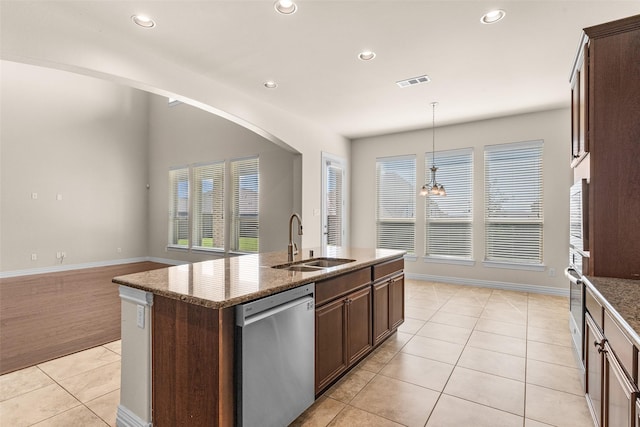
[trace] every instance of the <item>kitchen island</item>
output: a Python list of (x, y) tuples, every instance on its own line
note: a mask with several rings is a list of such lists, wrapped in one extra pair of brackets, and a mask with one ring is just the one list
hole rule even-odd
[[(159, 427), (181, 425), (235, 425), (235, 309), (237, 305), (265, 297), (310, 283), (320, 284), (325, 293), (335, 290), (332, 301), (344, 298), (345, 307), (354, 303), (350, 297), (355, 291), (363, 295), (356, 313), (368, 313), (351, 332), (344, 330), (345, 356), (349, 351), (351, 341), (358, 343), (364, 340), (351, 336), (362, 331), (368, 344), (355, 354), (348, 353), (346, 365), (330, 372), (331, 377), (321, 385), (326, 387), (393, 333), (404, 317), (403, 292), (403, 252), (393, 250), (331, 247), (325, 251), (317, 248), (301, 250), (292, 263), (299, 264), (308, 259), (338, 259), (351, 260), (343, 264), (322, 268), (301, 268), (297, 271), (272, 267), (289, 264), (286, 251), (246, 255), (172, 267), (159, 270), (117, 277), (112, 280), (121, 285), (122, 309), (122, 387), (118, 418), (119, 425), (134, 426), (154, 425)], [(319, 334), (316, 328), (316, 348), (326, 347), (321, 341), (334, 334), (325, 331)]]

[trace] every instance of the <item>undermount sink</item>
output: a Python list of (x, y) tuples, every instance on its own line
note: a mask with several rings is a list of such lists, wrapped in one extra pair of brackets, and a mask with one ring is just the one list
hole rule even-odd
[(290, 263), (278, 265), (271, 267), (277, 269), (283, 269), (291, 271), (309, 272), (337, 266), (355, 261), (354, 259), (336, 258), (311, 258), (309, 259), (303, 260)]

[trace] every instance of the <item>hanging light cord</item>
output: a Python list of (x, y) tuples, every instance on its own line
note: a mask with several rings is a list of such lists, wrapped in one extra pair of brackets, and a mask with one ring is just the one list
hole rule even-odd
[(437, 102), (433, 102), (431, 103), (432, 107), (432, 166), (435, 167), (435, 108), (438, 103)]

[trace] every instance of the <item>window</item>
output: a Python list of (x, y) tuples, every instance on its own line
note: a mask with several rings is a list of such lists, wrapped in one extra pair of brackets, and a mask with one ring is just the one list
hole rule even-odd
[(224, 161), (212, 164), (194, 167), (194, 205), (193, 224), (194, 248), (224, 250), (224, 165)]
[[(436, 153), (437, 180), (445, 186), (447, 197), (428, 195), (425, 198), (426, 207), (425, 212), (425, 255), (432, 257), (445, 258), (472, 259), (472, 233), (473, 155), (472, 149), (443, 151)], [(425, 182), (430, 181), (430, 169), (433, 163), (433, 154), (428, 152), (425, 156)]]
[(189, 247), (190, 238), (189, 229), (189, 168), (170, 169), (169, 176), (170, 199), (169, 210), (169, 246)]
[(416, 190), (416, 161), (415, 156), (404, 156), (400, 157), (380, 158), (376, 160), (376, 192), (377, 198), (376, 219), (377, 239), (376, 244), (378, 248), (405, 250), (409, 253), (415, 253), (415, 212)]
[(259, 168), (258, 157), (253, 158), (236, 160), (231, 162), (231, 171), (233, 191), (231, 234), (231, 250), (242, 252), (258, 252), (259, 246)]
[(323, 237), (323, 247), (330, 246), (342, 246), (343, 242), (344, 193), (344, 168), (342, 159), (334, 158), (323, 152), (323, 161), (324, 165), (323, 174)]
[[(169, 170), (169, 247), (183, 249), (246, 252), (258, 252), (259, 246), (259, 158), (254, 158), (229, 161), (229, 168), (224, 161)], [(225, 212), (231, 212), (227, 219)], [(226, 193), (231, 190), (231, 197)], [(230, 237), (226, 238), (227, 231)]]
[(543, 224), (543, 141), (533, 141), (521, 143), (495, 145), (485, 147), (485, 218), (486, 248), (485, 259), (489, 261), (526, 264), (542, 264)]

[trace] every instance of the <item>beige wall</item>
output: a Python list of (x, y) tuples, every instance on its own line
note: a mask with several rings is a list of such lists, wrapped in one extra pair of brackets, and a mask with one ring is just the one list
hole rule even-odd
[[(1, 150), (0, 271), (11, 271), (60, 266), (55, 254), (63, 250), (67, 255), (62, 265), (147, 256), (146, 224), (147, 218), (147, 127), (148, 96), (143, 92), (94, 78), (76, 75), (67, 72), (1, 61)], [(31, 261), (31, 254), (37, 254), (37, 261)], [(37, 193), (37, 199), (32, 199), (32, 193)], [(59, 193), (63, 200), (56, 200)]]
[[(569, 285), (562, 273), (568, 262), (568, 191), (573, 179), (569, 165), (570, 115), (569, 109), (563, 109), (443, 127), (436, 130), (436, 150), (472, 147), (474, 151), (474, 214), (473, 250), (475, 266), (428, 263), (423, 262), (424, 246), (424, 201), (418, 197), (416, 209), (416, 261), (407, 261), (405, 265), (410, 277), (429, 279), (434, 278), (444, 278), (455, 283), (478, 283), (515, 288), (520, 284), (537, 286), (542, 291), (564, 290)], [(543, 252), (545, 271), (532, 271), (484, 267), (483, 180), (483, 149), (486, 145), (544, 139), (544, 241)], [(425, 151), (431, 151), (431, 129), (359, 139), (352, 142), (352, 186), (351, 237), (353, 246), (375, 246), (375, 163), (377, 157), (411, 154), (417, 155), (417, 188), (423, 184)]]
[[(103, 80), (53, 69), (2, 61), (1, 132), (0, 272), (10, 275), (84, 265), (98, 265), (150, 257), (181, 261), (195, 261), (211, 258), (211, 254), (198, 255), (180, 252), (165, 252), (167, 241), (168, 167), (254, 155), (261, 158), (261, 208), (264, 227), (260, 229), (261, 251), (284, 250), (287, 244), (287, 219), (292, 210), (301, 210), (301, 156), (278, 146), (240, 125), (188, 105), (168, 107), (166, 98)], [(56, 257), (57, 252), (67, 252), (62, 264)], [(37, 261), (30, 260), (35, 252)]]
[(210, 113), (185, 104), (169, 106), (165, 97), (151, 96), (149, 128), (150, 140), (149, 160), (150, 164), (149, 219), (149, 248), (151, 257), (190, 261), (209, 259), (217, 255), (210, 253), (189, 253), (173, 250), (165, 251), (168, 237), (168, 173), (170, 168), (258, 155), (260, 159), (260, 248), (262, 252), (286, 249), (288, 241), (288, 218), (292, 211), (300, 210), (299, 198), (297, 207), (294, 202), (294, 183), (301, 180), (300, 171), (295, 172), (295, 165), (299, 160), (300, 155), (283, 149), (252, 132), (234, 123)]

